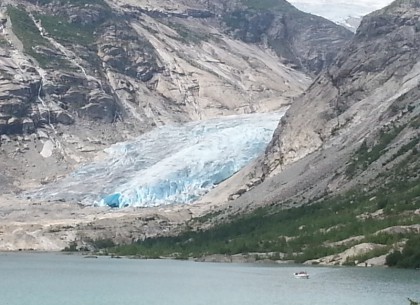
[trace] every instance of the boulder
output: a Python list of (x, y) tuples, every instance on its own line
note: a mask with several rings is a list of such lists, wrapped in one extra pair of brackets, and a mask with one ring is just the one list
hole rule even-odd
[(22, 122), (22, 132), (25, 134), (30, 134), (34, 132), (35, 130), (35, 125), (32, 119), (28, 118), (24, 118)]
[(81, 117), (88, 118), (105, 122), (106, 123), (111, 123), (114, 121), (115, 107), (113, 110), (113, 107), (109, 107), (106, 105), (98, 103), (89, 103), (89, 104), (81, 108), (80, 108), (78, 112)]
[(22, 133), (22, 120), (19, 118), (15, 117), (11, 117), (7, 122), (6, 126), (6, 130), (5, 133), (9, 134)]
[(0, 118), (0, 134), (4, 134), (6, 133), (7, 123), (7, 119), (4, 119)]
[(91, 119), (98, 120), (107, 123), (111, 123), (114, 121), (117, 109), (117, 105), (112, 97), (99, 90), (95, 90), (90, 93), (88, 99), (89, 103), (78, 110), (79, 115), (82, 117), (87, 117)]
[(75, 120), (74, 119), (71, 115), (64, 111), (58, 111), (56, 114), (56, 119), (57, 123), (60, 123), (66, 125), (70, 125), (74, 124)]
[(61, 101), (69, 106), (70, 108), (77, 109), (77, 108), (85, 105), (87, 101), (86, 94), (85, 90), (75, 87), (73, 87), (67, 91), (61, 98)]

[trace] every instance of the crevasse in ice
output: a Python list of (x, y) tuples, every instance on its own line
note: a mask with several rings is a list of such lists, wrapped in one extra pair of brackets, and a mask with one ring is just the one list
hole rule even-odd
[(159, 127), (129, 142), (118, 143), (105, 150), (107, 158), (84, 166), (58, 182), (33, 192), (31, 196), (39, 198), (73, 200), (87, 204), (108, 205), (114, 207), (136, 206), (140, 207), (192, 203), (216, 185), (234, 174), (263, 152), (271, 137), (283, 113), (269, 113), (232, 116), (180, 125)]

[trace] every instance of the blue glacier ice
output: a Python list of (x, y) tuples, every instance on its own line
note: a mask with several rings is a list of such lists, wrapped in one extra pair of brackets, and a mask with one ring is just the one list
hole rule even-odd
[(216, 185), (230, 177), (263, 152), (284, 113), (277, 113), (255, 114), (230, 116), (206, 121), (193, 122), (182, 125), (168, 125), (156, 128), (132, 141), (115, 144), (105, 150), (107, 156), (103, 159), (84, 166), (57, 182), (29, 194), (35, 198), (75, 200), (84, 204), (117, 207), (135, 206), (140, 207), (192, 203), (198, 199)]

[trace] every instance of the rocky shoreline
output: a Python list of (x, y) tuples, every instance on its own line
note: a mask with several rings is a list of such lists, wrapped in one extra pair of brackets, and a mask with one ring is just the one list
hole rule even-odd
[[(150, 258), (141, 256), (135, 256), (129, 255), (125, 256), (109, 254), (105, 254), (96, 252), (88, 252), (80, 251), (82, 252), (50, 251), (22, 250), (5, 251), (1, 249), (0, 255), (19, 254), (35, 254), (40, 255), (45, 254), (74, 255), (89, 259), (103, 258), (118, 259), (132, 259), (151, 260), (149, 259), (157, 260), (182, 260), (203, 263), (252, 264), (275, 265), (299, 265), (303, 266), (307, 265), (323, 267), (331, 266), (340, 267), (349, 267), (348, 265), (332, 264), (328, 263), (322, 264), (316, 264), (312, 262), (298, 263), (292, 260), (270, 259), (272, 253), (260, 253), (238, 254), (233, 255), (217, 254), (209, 255), (197, 258), (196, 257), (182, 258), (177, 258), (170, 256), (166, 256)], [(381, 256), (362, 263), (354, 265), (353, 267), (387, 267)]]
[(167, 209), (136, 209), (114, 210), (107, 208), (81, 206), (75, 203), (53, 202), (42, 203), (16, 199), (12, 196), (1, 196), (0, 201), (0, 251), (34, 250), (39, 251), (61, 251), (72, 242), (77, 242), (81, 248), (87, 245), (85, 240), (93, 240), (110, 238), (117, 242), (130, 242), (133, 238), (143, 236), (152, 236), (166, 232), (181, 223), (190, 218), (190, 212)]
[[(19, 200), (12, 196), (2, 196), (0, 198), (0, 251), (7, 252), (59, 252), (73, 244), (75, 253), (85, 253), (89, 255), (101, 254), (94, 246), (96, 240), (110, 240), (116, 244), (129, 244), (136, 241), (151, 237), (174, 235), (183, 231), (190, 224), (189, 220), (205, 215), (217, 207), (203, 204), (149, 208), (135, 208), (113, 209), (106, 207), (92, 207), (63, 202), (48, 202), (44, 203)], [(310, 260), (303, 263), (309, 265), (316, 265), (333, 266), (348, 265), (348, 261), (374, 251), (382, 249), (383, 245), (371, 243), (357, 242), (358, 238), (354, 237), (343, 241), (339, 245), (349, 244), (347, 249), (337, 254)], [(279, 253), (260, 253), (254, 252), (231, 255), (217, 254), (187, 259), (204, 262), (249, 263), (294, 263), (284, 259), (285, 254)], [(400, 233), (420, 233), (420, 225), (390, 227), (379, 232)], [(366, 266), (384, 266), (386, 254), (363, 261), (354, 261), (355, 265)], [(171, 257), (161, 257), (175, 259), (175, 255)]]

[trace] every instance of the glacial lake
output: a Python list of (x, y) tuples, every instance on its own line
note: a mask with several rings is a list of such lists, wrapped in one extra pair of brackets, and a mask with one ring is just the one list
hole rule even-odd
[[(200, 263), (188, 261), (160, 260), (112, 259), (108, 257), (88, 258), (79, 255), (11, 253), (0, 253), (0, 305), (200, 305), (357, 305), (409, 305), (407, 297), (420, 301), (420, 270), (402, 270), (382, 268), (331, 267), (319, 267), (292, 265), (233, 264), (219, 263)], [(305, 270), (311, 275), (309, 280), (295, 279), (292, 274), (301, 270)]]

